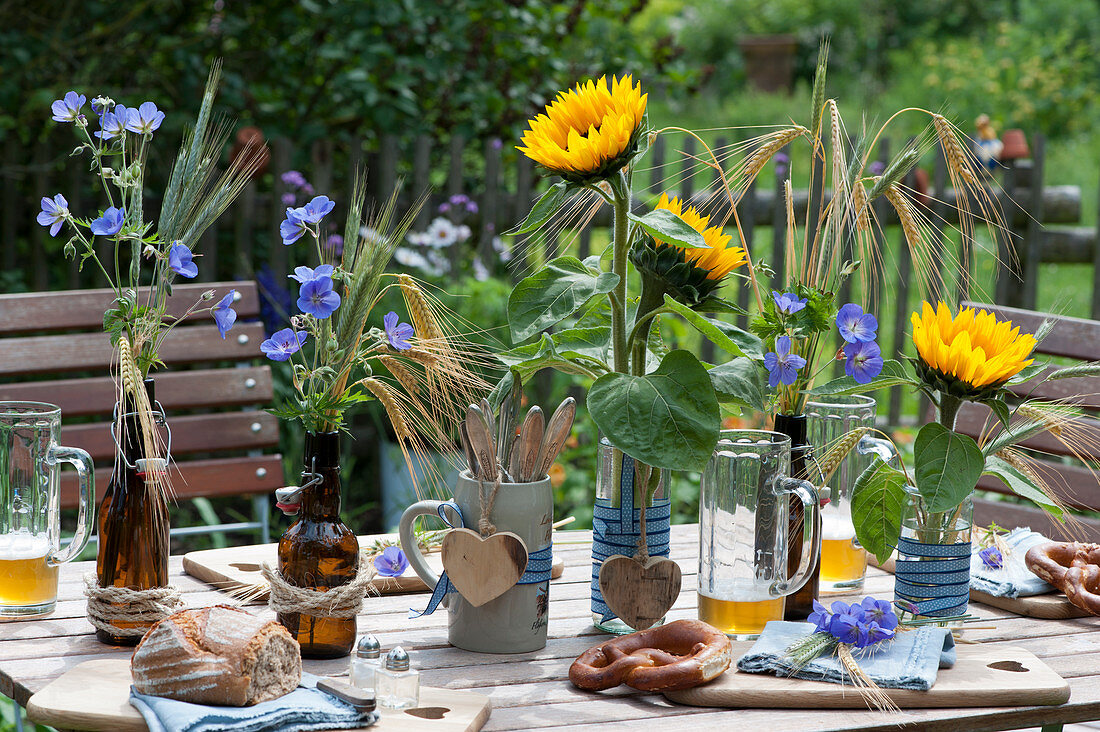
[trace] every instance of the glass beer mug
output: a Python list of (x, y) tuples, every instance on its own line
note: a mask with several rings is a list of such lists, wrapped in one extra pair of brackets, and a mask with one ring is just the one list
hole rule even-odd
[[(723, 432), (702, 477), (700, 504), (699, 618), (740, 641), (757, 637), (768, 621), (783, 619), (784, 597), (798, 591), (806, 582), (819, 553), (821, 519), (816, 490), (810, 482), (789, 478), (791, 438), (772, 431), (737, 430)], [(800, 563), (793, 576), (787, 577), (789, 504), (792, 499), (804, 504), (805, 526)]]
[[(825, 485), (829, 501), (822, 509), (822, 536), (820, 586), (822, 594), (862, 590), (867, 564), (867, 552), (858, 542), (851, 514), (852, 490), (857, 478), (872, 462), (875, 455), (888, 463), (896, 458), (897, 452), (889, 441), (866, 433), (841, 462)], [(869, 396), (851, 395), (821, 398), (808, 402), (805, 408), (807, 419), (807, 438), (819, 458), (853, 429), (875, 427), (876, 401)]]
[[(60, 407), (40, 402), (0, 402), (0, 616), (23, 617), (51, 613), (57, 603), (58, 565), (77, 557), (88, 542), (93, 518), (93, 463), (87, 451), (58, 445), (61, 420)], [(79, 512), (76, 531), (70, 545), (60, 549), (60, 462), (70, 463), (76, 468), (79, 481)]]

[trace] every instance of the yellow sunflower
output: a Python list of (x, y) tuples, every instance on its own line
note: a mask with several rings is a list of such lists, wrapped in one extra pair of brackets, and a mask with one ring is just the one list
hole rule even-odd
[(734, 269), (745, 264), (747, 258), (744, 248), (728, 246), (733, 236), (724, 234), (720, 226), (707, 227), (711, 218), (699, 214), (694, 207), (685, 207), (680, 200), (663, 194), (656, 208), (668, 210), (676, 214), (702, 235), (707, 248), (684, 248), (670, 245), (645, 233), (638, 238), (630, 253), (630, 258), (643, 277), (643, 299), (648, 292), (660, 298), (666, 292), (690, 308), (703, 303), (719, 288), (724, 277)]
[[(724, 277), (733, 270), (745, 264), (747, 259), (745, 250), (738, 246), (728, 246), (733, 236), (725, 234), (720, 226), (708, 227), (710, 217), (701, 215), (691, 206), (684, 208), (680, 199), (676, 197), (669, 199), (668, 194), (663, 194), (655, 208), (668, 210), (676, 214), (695, 230), (701, 234), (708, 248), (687, 248), (683, 250), (687, 259), (697, 267), (706, 271), (708, 279), (717, 280)], [(659, 240), (654, 240), (659, 244), (664, 244)]]
[(630, 74), (618, 79), (613, 76), (609, 87), (606, 77), (581, 83), (571, 90), (559, 93), (556, 99), (546, 107), (545, 112), (528, 121), (530, 127), (522, 137), (523, 146), (516, 147), (531, 159), (570, 181), (585, 182), (595, 178), (606, 178), (623, 167), (637, 148), (646, 109), (648, 94), (641, 94), (641, 84), (634, 86)]
[(917, 348), (923, 378), (935, 388), (968, 398), (987, 395), (1034, 361), (1029, 357), (1037, 342), (1031, 334), (1023, 333), (1009, 321), (998, 321), (991, 312), (966, 308), (953, 318), (947, 305), (941, 301), (935, 309), (927, 302), (923, 302), (921, 314), (912, 313), (913, 341)]

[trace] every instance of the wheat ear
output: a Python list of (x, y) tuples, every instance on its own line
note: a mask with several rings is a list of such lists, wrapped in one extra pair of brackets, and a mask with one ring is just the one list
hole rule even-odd
[(410, 395), (416, 396), (419, 392), (419, 389), (416, 378), (412, 371), (399, 359), (392, 356), (380, 356), (379, 360), (382, 364)]
[(967, 184), (974, 186), (978, 185), (977, 177), (968, 165), (966, 155), (950, 123), (944, 116), (933, 113), (932, 117), (937, 136), (943, 149), (947, 163)]
[(871, 225), (869, 203), (865, 186), (863, 181), (856, 181), (852, 190), (852, 199), (851, 206), (855, 213), (857, 231), (862, 232), (870, 231)]
[(808, 131), (800, 125), (765, 135), (761, 139), (761, 144), (745, 162), (742, 167), (741, 176), (746, 180), (751, 180), (760, 172), (769, 160), (785, 146)]
[(388, 418), (399, 440), (403, 442), (413, 438), (413, 434), (410, 430), (403, 410), (391, 388), (381, 381), (372, 377), (366, 377), (360, 382), (382, 403)]
[(894, 183), (885, 188), (884, 194), (898, 215), (910, 251), (914, 253), (921, 251), (922, 242), (919, 224), (911, 203), (898, 184)]
[(822, 484), (827, 482), (862, 438), (862, 437), (873, 430), (869, 427), (859, 427), (848, 432), (832, 444), (821, 459), (817, 461), (817, 466), (820, 471)]
[(444, 338), (444, 333), (428, 302), (426, 297), (413, 278), (405, 274), (399, 274), (398, 279), (400, 288), (408, 310), (417, 334), (421, 339), (440, 340)]

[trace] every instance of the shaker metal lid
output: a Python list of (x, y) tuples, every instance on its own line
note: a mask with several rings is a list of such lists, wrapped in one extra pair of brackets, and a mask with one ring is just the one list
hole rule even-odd
[(410, 660), (406, 651), (400, 647), (396, 647), (387, 653), (385, 665), (387, 670), (396, 671), (405, 671), (410, 669)]
[(358, 641), (356, 652), (356, 656), (360, 658), (371, 658), (376, 659), (380, 657), (380, 644), (376, 637), (371, 634), (366, 634)]

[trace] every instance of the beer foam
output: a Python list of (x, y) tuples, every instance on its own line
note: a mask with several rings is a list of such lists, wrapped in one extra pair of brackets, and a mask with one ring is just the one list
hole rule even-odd
[(855, 529), (850, 519), (841, 515), (826, 511), (822, 511), (821, 537), (823, 541), (849, 540), (855, 538), (856, 534)]
[(51, 543), (47, 534), (43, 533), (35, 534), (24, 531), (19, 531), (0, 535), (0, 560), (14, 560), (44, 558), (48, 555), (51, 549)]

